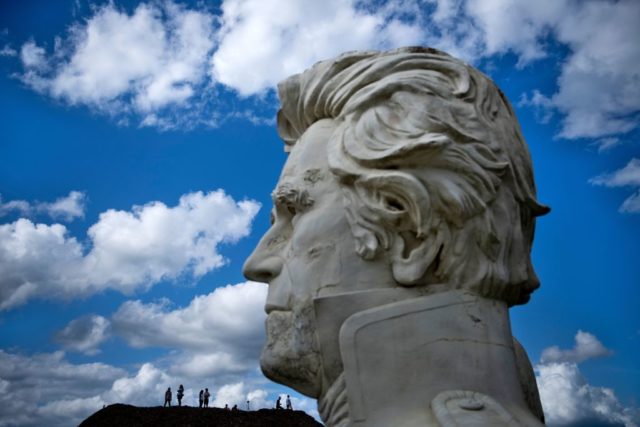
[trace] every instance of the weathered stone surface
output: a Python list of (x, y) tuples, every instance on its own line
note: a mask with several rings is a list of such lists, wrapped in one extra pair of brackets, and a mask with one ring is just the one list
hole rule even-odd
[(280, 83), (279, 90), (282, 107), (278, 115), (278, 129), (289, 155), (274, 193), (273, 224), (244, 266), (247, 278), (270, 284), (267, 302), (267, 340), (260, 362), (265, 375), (318, 400), (320, 414), (328, 426), (370, 426), (541, 425), (543, 420), (534, 377), (526, 354), (511, 334), (508, 308), (526, 302), (539, 283), (529, 259), (536, 217), (549, 211), (536, 201), (531, 159), (512, 108), (494, 83), (479, 71), (440, 51), (421, 48), (408, 48), (385, 52), (352, 52), (317, 65)]

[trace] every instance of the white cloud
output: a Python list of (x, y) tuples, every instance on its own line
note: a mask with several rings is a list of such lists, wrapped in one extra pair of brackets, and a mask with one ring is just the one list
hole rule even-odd
[(604, 174), (591, 179), (590, 182), (595, 185), (601, 185), (609, 187), (636, 186), (640, 186), (640, 159), (632, 158), (625, 167), (612, 173)]
[(633, 0), (612, 1), (602, 0), (583, 2), (568, 0), (544, 0), (533, 2), (525, 0), (429, 0), (435, 7), (433, 14), (420, 17), (429, 32), (425, 42), (472, 62), (511, 52), (518, 58), (518, 67), (523, 67), (537, 60), (547, 57), (554, 42), (561, 43), (568, 52), (562, 63), (557, 81), (558, 88), (555, 93), (546, 95), (533, 91), (531, 103), (537, 110), (547, 112), (538, 116), (547, 121), (551, 112), (558, 111), (562, 116), (560, 136), (564, 138), (598, 138), (626, 133), (639, 127), (640, 87), (637, 83), (639, 77), (640, 45), (635, 41), (640, 38), (640, 3)]
[(120, 337), (134, 348), (153, 347), (163, 347), (173, 351), (163, 362), (169, 367), (165, 371), (171, 376), (189, 382), (200, 381), (204, 378), (216, 378), (216, 383), (233, 380), (238, 376), (245, 377), (253, 372), (258, 372), (258, 360), (261, 346), (264, 342), (264, 306), (267, 290), (264, 284), (247, 282), (217, 288), (209, 294), (197, 296), (185, 307), (170, 309), (169, 302), (143, 304), (139, 301), (127, 301), (112, 315), (110, 320), (100, 316), (86, 316), (72, 321), (56, 336), (56, 340), (70, 349), (91, 354), (98, 352), (101, 343), (112, 335)]
[(637, 409), (623, 406), (611, 388), (599, 387), (588, 384), (580, 372), (576, 363), (566, 362), (553, 363), (536, 365), (538, 386), (547, 424), (560, 426), (583, 422), (596, 422), (618, 425), (622, 424), (626, 427), (636, 427), (640, 421), (640, 414)]
[(627, 427), (636, 427), (640, 421), (640, 411), (634, 407), (624, 407), (611, 388), (599, 387), (588, 384), (578, 368), (578, 363), (589, 359), (607, 356), (613, 354), (594, 335), (587, 332), (579, 331), (575, 337), (575, 345), (573, 349), (561, 350), (557, 345), (543, 350), (541, 360), (535, 367), (537, 373), (536, 377), (547, 424), (551, 426), (577, 425), (581, 423), (590, 424), (623, 425)]
[[(139, 301), (130, 301), (123, 304), (112, 317), (114, 332), (125, 339), (129, 344), (137, 348), (153, 346), (172, 347), (198, 352), (207, 356), (198, 356), (196, 363), (188, 363), (182, 364), (181, 372), (195, 375), (199, 372), (213, 373), (217, 370), (224, 370), (224, 366), (231, 367), (237, 363), (243, 364), (247, 359), (254, 359), (258, 356), (261, 344), (264, 340), (264, 306), (267, 290), (265, 285), (251, 282), (219, 287), (207, 295), (196, 296), (187, 307), (170, 310), (168, 303), (154, 303), (144, 304)], [(192, 366), (198, 366), (197, 371), (192, 371)]]
[(640, 190), (639, 190), (627, 198), (619, 208), (619, 212), (624, 213), (640, 213)]
[(196, 279), (227, 262), (217, 249), (219, 244), (235, 242), (249, 233), (252, 221), (260, 206), (254, 201), (236, 202), (221, 190), (205, 194), (199, 191), (181, 196), (178, 206), (170, 207), (161, 202), (154, 202), (125, 211), (109, 210), (101, 214), (99, 220), (88, 229), (89, 249), (87, 253), (77, 239), (68, 236), (66, 227), (60, 224), (35, 224), (24, 218), (11, 223), (0, 225), (0, 309), (7, 309), (24, 303), (36, 296), (66, 298), (89, 295), (107, 289), (114, 289), (124, 293), (145, 289), (162, 280), (176, 280), (182, 277)]
[[(0, 425), (41, 425), (62, 426), (75, 424), (92, 412), (100, 408), (102, 404), (93, 406), (85, 412), (76, 418), (79, 401), (84, 401), (85, 397), (96, 395), (111, 386), (114, 378), (126, 375), (125, 371), (102, 363), (72, 364), (66, 361), (62, 352), (49, 353), (26, 356), (0, 350), (0, 385), (8, 391), (0, 393)], [(53, 405), (48, 403), (61, 399), (68, 400), (66, 407)], [(76, 406), (71, 413), (67, 412)]]
[(20, 58), (24, 67), (28, 69), (41, 69), (46, 68), (47, 64), (46, 55), (45, 49), (36, 45), (36, 43), (32, 40), (23, 44), (20, 51)]
[(613, 353), (605, 347), (593, 334), (579, 330), (575, 337), (575, 345), (573, 349), (565, 350), (561, 350), (558, 346), (554, 346), (547, 348), (542, 352), (541, 359), (541, 363), (562, 362), (566, 362), (579, 363), (585, 360), (600, 357), (609, 356)]
[(190, 382), (200, 381), (204, 378), (216, 378), (215, 383), (233, 381), (238, 377), (245, 377), (251, 372), (254, 376), (258, 371), (258, 360), (261, 347), (264, 342), (264, 306), (267, 290), (265, 285), (251, 282), (219, 287), (207, 295), (196, 296), (186, 307), (170, 309), (168, 302), (143, 304), (139, 301), (130, 301), (123, 304), (111, 318), (114, 334), (122, 338), (134, 348), (151, 347), (163, 347), (169, 349), (179, 349), (167, 361), (170, 365), (168, 372), (172, 375)]
[(224, 0), (220, 6), (221, 16), (215, 16), (208, 10), (186, 8), (172, 2), (142, 3), (131, 14), (109, 3), (96, 9), (87, 20), (73, 25), (68, 36), (60, 39), (54, 52), (48, 56), (33, 40), (24, 44), (21, 53), (25, 66), (24, 81), (34, 89), (71, 103), (87, 105), (109, 114), (135, 117), (137, 124), (165, 129), (198, 125), (215, 126), (220, 123), (220, 105), (212, 107), (216, 84), (221, 84), (245, 96), (263, 93), (288, 75), (300, 72), (317, 61), (353, 49), (383, 49), (399, 46), (423, 44), (442, 49), (471, 62), (511, 52), (518, 58), (518, 68), (548, 56), (552, 45), (557, 42), (567, 49), (557, 80), (558, 89), (553, 93), (532, 92), (531, 103), (547, 121), (554, 110), (562, 114), (560, 136), (566, 138), (603, 138), (623, 134), (637, 128), (639, 123), (640, 87), (637, 83), (640, 45), (634, 41), (640, 38), (640, 3), (634, 0), (581, 2), (570, 0), (543, 0), (536, 2), (524, 0), (437, 0), (376, 3), (370, 1), (342, 0)]
[(175, 113), (164, 109), (176, 107), (182, 115), (191, 117), (190, 110), (199, 108), (198, 102), (192, 102), (196, 93), (207, 88), (206, 66), (209, 53), (214, 46), (214, 33), (213, 16), (208, 12), (189, 9), (170, 1), (139, 4), (130, 15), (110, 2), (94, 10), (94, 15), (85, 21), (73, 24), (67, 37), (58, 39), (54, 53), (47, 59), (44, 50), (31, 41), (23, 45), (21, 55), (26, 71), (21, 79), (36, 90), (66, 101), (73, 105), (82, 104), (109, 114), (118, 115), (134, 113), (142, 121), (150, 114), (163, 112), (165, 121), (174, 122), (181, 120)]
[[(65, 359), (63, 352), (37, 354), (29, 356), (12, 353), (0, 349), (0, 426), (42, 426), (61, 427), (78, 424), (84, 419), (105, 405), (122, 403), (139, 406), (157, 406), (162, 404), (165, 390), (170, 387), (175, 391), (180, 383), (185, 385), (184, 405), (197, 406), (198, 390), (208, 387), (214, 397), (212, 404), (221, 407), (227, 402), (231, 408), (235, 403), (242, 409), (246, 409), (246, 400), (250, 401), (252, 410), (273, 406), (276, 394), (271, 383), (265, 389), (266, 381), (255, 371), (242, 373), (226, 382), (219, 377), (203, 373), (196, 378), (190, 378), (172, 373), (171, 365), (163, 361), (143, 364), (132, 373), (102, 363), (72, 364)], [(308, 403), (301, 399), (296, 409), (306, 408)]]
[(249, 401), (249, 409), (254, 410), (260, 408), (267, 408), (271, 407), (269, 402), (267, 401), (268, 395), (268, 391), (261, 389), (256, 389), (247, 393), (246, 400)]
[[(606, 173), (593, 178), (589, 180), (590, 184), (610, 187), (623, 187), (627, 186), (636, 188), (640, 187), (640, 159), (632, 158), (626, 166), (612, 173)], [(618, 210), (622, 213), (640, 213), (640, 189), (626, 199)]]
[(14, 49), (9, 45), (5, 45), (0, 51), (0, 57), (13, 57), (17, 56), (17, 53), (15, 49)]
[(615, 137), (607, 137), (595, 141), (593, 144), (598, 147), (598, 153), (602, 153), (608, 151), (622, 143), (622, 139)]
[(482, 33), (484, 47), (483, 56), (487, 56), (504, 53), (510, 51), (517, 55), (521, 66), (532, 61), (545, 57), (547, 53), (542, 39), (549, 31), (552, 26), (557, 24), (562, 15), (567, 12), (568, 2), (555, 0), (544, 0), (534, 3), (526, 1), (500, 0), (485, 0), (481, 1), (466, 1), (465, 10), (474, 21)]
[(76, 218), (80, 218), (84, 217), (86, 201), (86, 197), (85, 193), (77, 191), (71, 191), (67, 196), (56, 199), (54, 202), (40, 202), (30, 203), (24, 200), (14, 200), (4, 203), (0, 196), (0, 217), (15, 211), (24, 216), (30, 216), (39, 213), (46, 214), (52, 218), (57, 219), (61, 219), (67, 221), (71, 221)]
[(171, 386), (172, 380), (167, 374), (150, 363), (144, 363), (135, 376), (120, 378), (113, 382), (111, 389), (103, 394), (106, 401), (113, 402), (129, 402), (136, 405), (152, 404), (160, 401), (167, 387)]
[(67, 236), (67, 228), (60, 224), (49, 225), (33, 223), (26, 219), (20, 219), (12, 223), (0, 225), (0, 309), (5, 309), (23, 304), (29, 299), (38, 294), (64, 294), (68, 295), (74, 291), (82, 291), (85, 285), (82, 258), (82, 248), (75, 238)]
[(640, 47), (635, 41), (640, 38), (640, 29), (637, 25), (640, 15), (640, 5), (637, 1), (626, 0), (615, 2), (604, 0), (588, 2), (545, 0), (543, 4), (524, 1), (486, 0), (466, 3), (466, 11), (482, 33), (483, 44), (482, 57), (511, 51), (518, 55), (520, 66), (546, 56), (549, 51), (544, 42), (545, 38), (551, 36), (569, 49), (558, 78), (558, 89), (556, 93), (539, 99), (544, 107), (557, 110), (563, 114), (562, 126), (559, 135), (565, 138), (596, 138), (625, 133), (637, 128), (640, 123), (637, 116), (640, 109), (640, 86), (636, 83), (639, 77)]
[(222, 5), (222, 27), (218, 33), (219, 45), (211, 60), (212, 73), (216, 81), (237, 90), (241, 96), (252, 95), (273, 87), (279, 81), (289, 75), (300, 72), (318, 60), (330, 58), (347, 50), (381, 48), (419, 44), (423, 37), (422, 29), (415, 23), (407, 23), (392, 16), (394, 9), (380, 7), (373, 11), (356, 8), (355, 1), (328, 0), (319, 2), (314, 0), (225, 0)]
[(616, 2), (608, 1), (577, 3), (582, 6), (564, 15), (562, 24), (557, 30), (558, 39), (572, 48), (573, 52), (564, 64), (558, 83), (559, 89), (552, 99), (557, 108), (566, 115), (560, 135), (566, 138), (588, 137), (592, 138), (628, 132), (639, 125), (637, 114), (640, 109), (640, 87), (637, 83), (639, 77), (640, 47), (635, 41), (640, 37), (640, 29), (637, 24), (640, 19), (640, 3), (630, 0)]
[(57, 333), (55, 337), (56, 341), (64, 345), (66, 349), (75, 351), (82, 352), (88, 355), (94, 355), (99, 353), (99, 347), (109, 336), (110, 323), (108, 319), (97, 315), (92, 315), (79, 318), (72, 321), (63, 329)]
[(518, 104), (519, 107), (529, 106), (533, 108), (536, 114), (536, 119), (541, 123), (547, 124), (553, 116), (553, 104), (551, 100), (543, 95), (537, 90), (534, 89), (530, 97), (526, 94), (522, 94)]
[(14, 211), (18, 212), (21, 215), (30, 215), (32, 211), (32, 208), (30, 203), (24, 200), (14, 200), (3, 203), (0, 194), (0, 216), (4, 216)]
[[(346, 50), (379, 48), (426, 43), (471, 61), (511, 52), (515, 54), (521, 67), (548, 55), (547, 38), (551, 37), (568, 47), (569, 52), (558, 78), (558, 92), (547, 96), (534, 91), (530, 102), (541, 112), (540, 117), (548, 122), (552, 109), (563, 114), (561, 136), (567, 138), (595, 138), (628, 132), (638, 126), (637, 113), (640, 108), (640, 87), (636, 84), (640, 59), (640, 46), (634, 41), (640, 37), (640, 30), (636, 23), (640, 17), (640, 4), (632, 1), (609, 2), (605, 0), (590, 2), (547, 0), (539, 2), (497, 0), (467, 1), (442, 0), (435, 2), (435, 11), (429, 16), (425, 8), (411, 2), (405, 8), (412, 12), (402, 15), (396, 2), (386, 7), (358, 9), (353, 2), (311, 2), (239, 0), (226, 0), (222, 7), (222, 26), (218, 34), (220, 44), (212, 59), (212, 71), (217, 81), (235, 89), (242, 95), (250, 95), (274, 86), (280, 79), (302, 70), (318, 60), (328, 58)], [(283, 13), (274, 14), (267, 11), (277, 9)]]
[(216, 394), (213, 403), (213, 407), (224, 407), (226, 403), (230, 409), (234, 405), (241, 407), (243, 403), (246, 403), (246, 395), (244, 392), (244, 383), (242, 382), (232, 384), (228, 384), (221, 387)]
[(62, 218), (68, 221), (78, 217), (84, 217), (86, 199), (86, 195), (84, 193), (76, 191), (71, 191), (67, 197), (60, 198), (52, 203), (42, 203), (37, 206), (37, 210), (44, 211), (53, 218)]

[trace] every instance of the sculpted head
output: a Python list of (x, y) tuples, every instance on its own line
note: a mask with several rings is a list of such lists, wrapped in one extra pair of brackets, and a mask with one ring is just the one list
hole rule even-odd
[(386, 52), (356, 52), (318, 63), (303, 73), (288, 78), (278, 86), (282, 107), (278, 115), (278, 131), (290, 154), (274, 193), (273, 224), (245, 265), (245, 275), (251, 279), (269, 283), (267, 339), (261, 362), (266, 375), (315, 398), (320, 392), (321, 363), (315, 329), (313, 299), (323, 296), (385, 288), (406, 288), (420, 295), (452, 289), (463, 289), (483, 297), (505, 301), (509, 306), (526, 303), (539, 284), (530, 260), (535, 218), (549, 209), (537, 203), (531, 161), (512, 107), (494, 83), (481, 72), (442, 52), (423, 48), (407, 48)]

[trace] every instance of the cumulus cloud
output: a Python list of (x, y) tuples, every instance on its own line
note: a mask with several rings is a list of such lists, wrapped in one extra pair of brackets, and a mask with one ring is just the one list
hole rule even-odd
[(84, 217), (86, 205), (86, 194), (79, 191), (71, 191), (67, 196), (56, 199), (54, 202), (37, 202), (31, 203), (24, 200), (13, 200), (3, 203), (0, 196), (0, 217), (15, 212), (23, 216), (30, 216), (36, 214), (45, 214), (54, 219), (69, 221)]
[(598, 153), (602, 153), (608, 151), (622, 143), (621, 139), (617, 137), (606, 137), (597, 140), (592, 144), (598, 147)]
[(101, 214), (98, 221), (87, 232), (89, 240), (87, 250), (73, 237), (68, 236), (67, 228), (60, 224), (35, 224), (27, 219), (21, 218), (12, 223), (0, 225), (0, 310), (15, 307), (34, 297), (48, 297), (69, 298), (89, 295), (107, 289), (113, 289), (125, 293), (148, 288), (159, 281), (186, 278), (196, 279), (228, 262), (218, 251), (218, 245), (235, 242), (249, 233), (252, 221), (260, 206), (252, 200), (236, 202), (221, 190), (209, 193), (196, 192), (183, 195), (176, 206), (170, 207), (161, 202), (152, 202), (142, 206), (134, 206), (131, 211), (109, 210)]
[(234, 405), (242, 406), (241, 405), (246, 402), (246, 395), (244, 391), (244, 383), (242, 382), (232, 384), (228, 384), (221, 387), (216, 394), (213, 402), (213, 406), (218, 407), (223, 407), (227, 404), (230, 408)]
[(59, 39), (53, 52), (49, 54), (32, 39), (22, 46), (20, 53), (25, 69), (22, 79), (34, 89), (74, 105), (81, 104), (115, 115), (135, 115), (139, 125), (167, 128), (197, 124), (217, 125), (225, 116), (211, 106), (217, 84), (233, 89), (242, 96), (262, 94), (288, 75), (300, 72), (317, 61), (352, 49), (385, 49), (398, 46), (422, 44), (442, 49), (471, 62), (508, 53), (516, 55), (519, 68), (548, 56), (553, 41), (567, 48), (557, 79), (558, 90), (553, 93), (532, 92), (528, 98), (546, 121), (554, 111), (561, 115), (560, 136), (564, 138), (604, 138), (626, 133), (639, 127), (640, 87), (637, 83), (640, 45), (634, 41), (640, 38), (640, 3), (634, 0), (577, 2), (572, 0), (542, 0), (534, 3), (526, 0), (437, 0), (375, 3), (369, 1), (223, 0), (218, 17), (208, 10), (192, 9), (170, 2), (141, 4), (130, 13), (110, 3), (96, 9), (87, 20), (73, 25), (68, 35)]
[(252, 95), (273, 87), (279, 81), (288, 75), (300, 72), (318, 60), (328, 58), (348, 50), (382, 48), (419, 44), (423, 37), (422, 29), (414, 22), (407, 22), (394, 16), (395, 9), (382, 7), (357, 8), (355, 1), (328, 0), (320, 2), (312, 0), (225, 0), (222, 5), (221, 27), (218, 33), (219, 45), (211, 60), (212, 73), (216, 81), (237, 90), (241, 96)]
[(640, 411), (634, 407), (625, 407), (616, 396), (614, 391), (610, 388), (594, 386), (588, 383), (578, 368), (578, 363), (593, 358), (607, 356), (613, 354), (594, 335), (587, 332), (578, 331), (575, 338), (575, 345), (573, 349), (563, 350), (556, 346), (548, 348), (543, 351), (540, 363), (535, 366), (536, 377), (547, 424), (559, 426), (570, 425), (623, 425), (627, 427), (636, 427), (640, 421)]
[(45, 49), (36, 45), (36, 43), (32, 40), (22, 45), (20, 52), (20, 58), (24, 67), (28, 69), (41, 69), (46, 68), (47, 64), (46, 55)]
[(99, 353), (99, 347), (109, 336), (110, 323), (108, 319), (97, 315), (90, 315), (73, 320), (63, 329), (57, 333), (55, 337), (56, 341), (64, 345), (66, 349), (81, 352), (91, 356)]
[(68, 221), (78, 217), (83, 217), (85, 209), (86, 197), (84, 193), (77, 191), (71, 191), (68, 196), (58, 199), (52, 203), (42, 203), (37, 206), (37, 210), (42, 210), (44, 211), (53, 218), (62, 218)]
[(143, 406), (155, 406), (160, 404), (165, 388), (174, 384), (176, 380), (151, 363), (144, 363), (133, 376), (121, 369), (100, 363), (82, 364), (72, 364), (65, 359), (63, 352), (38, 354), (30, 356), (10, 353), (0, 350), (0, 379), (10, 393), (0, 393), (0, 403), (3, 408), (0, 412), (0, 425), (38, 426), (43, 425), (60, 427), (79, 424), (82, 420), (105, 405), (120, 402)]
[(559, 362), (537, 365), (536, 369), (538, 373), (537, 380), (546, 420), (549, 425), (569, 425), (581, 423), (588, 425), (618, 425), (622, 424), (626, 427), (636, 427), (640, 421), (640, 413), (636, 408), (626, 407), (620, 402), (611, 388), (599, 387), (588, 384), (575, 363), (567, 362)]
[[(277, 397), (280, 397), (283, 408), (286, 402), (287, 394), (280, 393), (272, 399), (269, 399), (269, 391), (259, 388), (251, 390), (243, 381), (225, 385), (218, 390), (213, 401), (213, 406), (218, 407), (225, 407), (226, 404), (230, 408), (236, 405), (240, 408), (245, 408), (248, 400), (251, 410), (262, 408), (274, 408)], [(320, 418), (317, 409), (317, 405), (315, 400), (303, 397), (291, 396), (293, 409), (303, 411), (319, 420)]]
[(580, 363), (584, 360), (601, 357), (609, 356), (613, 353), (605, 347), (593, 334), (579, 330), (575, 337), (575, 345), (573, 349), (566, 350), (562, 350), (557, 346), (553, 346), (546, 349), (542, 352), (541, 359), (541, 363), (564, 362)]
[(590, 184), (609, 187), (631, 187), (635, 189), (635, 193), (628, 197), (619, 208), (620, 213), (640, 213), (640, 159), (632, 158), (626, 166), (614, 172), (600, 175), (589, 180)]
[(9, 45), (4, 45), (2, 49), (0, 49), (0, 57), (13, 57), (17, 56), (17, 53), (15, 49), (14, 49)]
[(563, 63), (557, 82), (559, 87), (555, 93), (542, 97), (534, 92), (533, 97), (538, 99), (537, 105), (560, 112), (563, 116), (562, 124), (559, 136), (570, 139), (579, 138), (597, 138), (625, 133), (637, 128), (639, 124), (638, 115), (640, 108), (640, 88), (637, 84), (640, 47), (634, 40), (640, 38), (640, 29), (636, 24), (640, 18), (640, 3), (630, 0), (614, 2), (605, 0), (589, 2), (560, 1), (546, 0), (542, 4), (523, 1), (486, 0), (466, 3), (466, 10), (481, 31), (484, 44), (484, 56), (511, 51), (518, 55), (519, 64), (523, 65), (547, 55), (548, 49), (543, 41), (550, 36), (568, 48), (569, 52)]
[(256, 369), (261, 347), (264, 341), (264, 305), (268, 288), (263, 283), (245, 282), (216, 288), (210, 294), (195, 296), (187, 306), (175, 308), (166, 300), (156, 303), (143, 303), (137, 300), (124, 302), (109, 319), (96, 315), (88, 315), (73, 320), (63, 329), (56, 334), (55, 339), (67, 349), (91, 355), (98, 353), (100, 345), (111, 336), (118, 336), (134, 348), (160, 347), (173, 351), (167, 361), (170, 365), (168, 373), (181, 378), (198, 379), (204, 377), (215, 377), (226, 380)]
[(612, 173), (604, 174), (590, 180), (591, 183), (595, 185), (601, 185), (609, 187), (636, 186), (640, 186), (640, 159), (634, 158), (633, 157), (625, 167)]
[[(74, 105), (82, 104), (106, 113), (116, 115), (133, 113), (143, 121), (155, 112), (164, 111), (165, 126), (171, 126), (183, 116), (193, 118), (190, 110), (200, 108), (204, 99), (194, 100), (194, 95), (207, 87), (206, 66), (208, 55), (214, 45), (214, 17), (206, 11), (190, 9), (170, 1), (164, 2), (141, 3), (130, 13), (117, 7), (111, 1), (95, 9), (93, 15), (85, 21), (73, 24), (67, 36), (57, 40), (54, 51), (48, 57), (44, 48), (31, 41), (22, 45), (21, 56), (25, 71), (21, 79), (33, 89)], [(173, 107), (178, 108), (180, 114), (169, 110)]]
[[(72, 364), (66, 360), (63, 352), (37, 354), (29, 356), (0, 350), (0, 422), (1, 426), (42, 426), (61, 427), (78, 424), (85, 418), (105, 405), (123, 403), (139, 406), (157, 406), (163, 403), (164, 392), (169, 386), (175, 391), (179, 383), (185, 385), (184, 405), (197, 406), (198, 390), (207, 386), (215, 397), (213, 405), (223, 407), (225, 402), (245, 409), (246, 401), (250, 401), (252, 411), (273, 405), (269, 403), (275, 401), (275, 393), (271, 386), (265, 387), (264, 379), (255, 374), (243, 374), (244, 380), (240, 381), (222, 382), (219, 377), (203, 374), (196, 380), (173, 374), (164, 362), (144, 363), (133, 372), (129, 373), (121, 369), (100, 363), (82, 364)], [(305, 405), (301, 399), (300, 410)]]
[(267, 290), (262, 283), (247, 282), (218, 288), (206, 295), (196, 296), (187, 307), (171, 309), (168, 303), (154, 303), (144, 304), (139, 301), (130, 301), (123, 304), (112, 317), (113, 331), (134, 347), (155, 347), (178, 348), (189, 351), (179, 357), (174, 366), (174, 373), (196, 378), (200, 375), (213, 375), (225, 372), (236, 372), (247, 369), (248, 364), (255, 364), (264, 340), (264, 306)]
[(634, 0), (577, 2), (570, 0), (546, 0), (535, 2), (523, 0), (483, 0), (479, 1), (431, 0), (435, 7), (433, 14), (425, 19), (431, 23), (428, 42), (472, 61), (510, 52), (516, 55), (520, 68), (549, 55), (550, 40), (554, 40), (566, 47), (568, 52), (561, 65), (557, 92), (545, 95), (534, 89), (528, 103), (545, 114), (538, 114), (542, 121), (548, 121), (552, 112), (557, 111), (562, 115), (560, 136), (567, 139), (582, 138), (598, 138), (626, 133), (639, 127), (640, 87), (637, 83), (640, 58), (640, 45), (634, 41), (640, 38), (640, 29), (636, 24), (640, 18), (640, 4)]
[[(0, 350), (0, 387), (7, 391), (0, 393), (0, 425), (46, 425), (59, 426), (76, 424), (90, 413), (100, 408), (101, 404), (87, 406), (86, 397), (99, 394), (110, 387), (114, 379), (126, 375), (124, 370), (100, 363), (80, 364), (72, 364), (65, 360), (63, 352), (38, 354), (27, 356)], [(56, 405), (50, 403), (58, 399), (64, 399), (69, 402), (65, 405)], [(74, 419), (80, 406), (90, 411), (84, 411), (79, 419)]]

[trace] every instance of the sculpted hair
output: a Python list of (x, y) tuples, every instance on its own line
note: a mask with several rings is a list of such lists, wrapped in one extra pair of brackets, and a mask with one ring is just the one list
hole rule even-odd
[(309, 126), (322, 119), (334, 119), (338, 127), (328, 144), (329, 166), (343, 185), (344, 199), (358, 254), (366, 259), (374, 259), (382, 250), (394, 253), (393, 275), (402, 286), (422, 286), (439, 283), (470, 290), (486, 297), (504, 300), (510, 305), (525, 303), (539, 284), (530, 259), (536, 217), (550, 210), (537, 202), (531, 160), (512, 107), (492, 81), (479, 71), (440, 51), (426, 48), (405, 48), (387, 52), (357, 52), (344, 54), (336, 59), (317, 63), (311, 69), (280, 82), (279, 91), (282, 107), (278, 114), (278, 130), (288, 151)]

